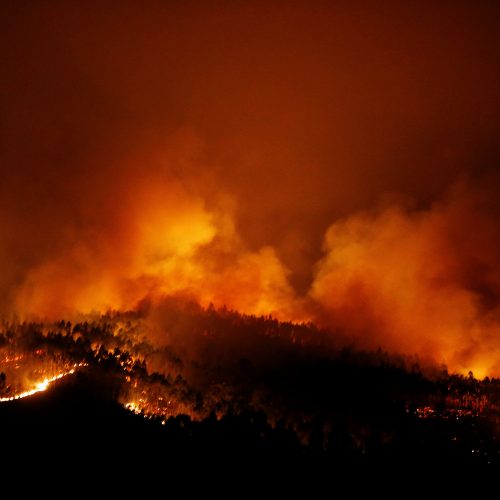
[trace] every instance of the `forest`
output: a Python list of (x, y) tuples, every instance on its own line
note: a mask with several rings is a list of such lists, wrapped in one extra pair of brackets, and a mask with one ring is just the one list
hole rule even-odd
[(28, 398), (0, 403), (0, 419), (4, 424), (23, 429), (24, 440), (46, 434), (46, 425), (58, 431), (50, 435), (57, 440), (71, 434), (70, 442), (85, 444), (88, 436), (104, 436), (113, 455), (123, 446), (175, 450), (175, 456), (197, 457), (216, 453), (220, 457), (258, 457), (259, 463), (276, 460), (308, 464), (374, 464), (404, 462), (433, 464), (439, 462), (478, 465), (499, 465), (500, 450), (497, 444), (500, 381), (494, 378), (476, 379), (471, 372), (467, 375), (448, 373), (445, 367), (419, 363), (417, 358), (336, 345), (332, 333), (309, 324), (282, 323), (268, 316), (243, 315), (227, 309), (203, 308), (193, 303), (170, 300), (164, 302), (159, 310), (146, 304), (137, 310), (83, 318), (79, 322), (33, 323), (5, 322), (1, 325), (0, 346), (1, 366), (0, 397), (7, 398), (27, 388), (31, 381), (70, 370), (72, 375), (53, 383), (48, 390)]

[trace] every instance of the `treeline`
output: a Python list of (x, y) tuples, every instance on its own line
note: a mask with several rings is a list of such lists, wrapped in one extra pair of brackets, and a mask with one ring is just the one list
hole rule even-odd
[(392, 355), (381, 350), (371, 352), (337, 346), (334, 334), (311, 325), (280, 322), (273, 318), (244, 315), (226, 309), (202, 308), (195, 304), (167, 300), (160, 308), (152, 309), (146, 305), (137, 311), (109, 313), (99, 317), (93, 316), (74, 322), (64, 320), (56, 323), (1, 323), (0, 328), (0, 353), (20, 353), (51, 360), (59, 364), (81, 363), (106, 375), (115, 387), (113, 394), (116, 399), (154, 422), (166, 423), (182, 414), (188, 417), (190, 422), (218, 421), (229, 416), (236, 422), (239, 415), (263, 414), (269, 427), (284, 426), (303, 445), (318, 442), (326, 451), (338, 438), (335, 433), (344, 434), (344, 445), (360, 452), (375, 443), (392, 442), (421, 420), (430, 421), (417, 425), (438, 425), (438, 416), (451, 409), (465, 412), (457, 414), (459, 422), (496, 410), (500, 396), (500, 382), (495, 379), (476, 380), (471, 373), (467, 376), (449, 374), (442, 367), (436, 368), (431, 378), (415, 359)]

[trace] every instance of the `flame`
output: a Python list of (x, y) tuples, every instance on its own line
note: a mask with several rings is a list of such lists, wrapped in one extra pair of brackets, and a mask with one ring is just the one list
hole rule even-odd
[(76, 369), (87, 365), (84, 363), (79, 363), (74, 365), (71, 369), (67, 371), (61, 372), (54, 376), (45, 378), (35, 384), (32, 389), (22, 392), (10, 397), (6, 397), (0, 398), (0, 402), (6, 402), (13, 401), (29, 397), (38, 393), (46, 391), (53, 383), (75, 373)]
[(134, 402), (129, 402), (124, 405), (126, 409), (136, 414), (140, 414), (141, 412), (141, 406)]

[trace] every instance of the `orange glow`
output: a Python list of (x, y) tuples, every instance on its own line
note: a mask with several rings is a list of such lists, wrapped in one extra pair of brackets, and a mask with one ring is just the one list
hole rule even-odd
[(1, 397), (0, 402), (6, 402), (13, 401), (29, 397), (38, 393), (46, 391), (53, 383), (69, 375), (74, 374), (77, 368), (83, 366), (83, 364), (76, 364), (73, 368), (69, 370), (47, 378), (42, 379), (42, 380), (35, 383), (31, 389), (21, 392), (9, 397)]
[(228, 214), (217, 209), (210, 211), (204, 207), (203, 200), (192, 195), (176, 183), (165, 185), (159, 178), (156, 183), (147, 182), (135, 184), (133, 193), (127, 193), (134, 199), (119, 210), (120, 227), (110, 229), (110, 234), (91, 242), (77, 243), (75, 247), (55, 260), (50, 260), (31, 272), (17, 295), (17, 310), (25, 315), (48, 316), (55, 319), (65, 314), (99, 312), (108, 310), (133, 308), (144, 296), (157, 297), (174, 294), (183, 294), (196, 299), (205, 307), (212, 303), (218, 306), (225, 305), (245, 313), (260, 314), (273, 314), (286, 319), (304, 319), (287, 278), (289, 273), (272, 247), (265, 247), (253, 252), (245, 249)]
[[(485, 193), (470, 191), (461, 185), (451, 193), (446, 201), (426, 211), (412, 213), (398, 208), (389, 208), (378, 213), (357, 215), (331, 226), (327, 234), (325, 246), (327, 254), (318, 266), (318, 272), (310, 295), (321, 306), (324, 323), (339, 325), (362, 346), (375, 348), (379, 345), (402, 352), (417, 352), (423, 357), (428, 356), (458, 372), (466, 373), (470, 370), (480, 377), (499, 372), (500, 346), (496, 340), (500, 335), (499, 307), (486, 307), (481, 304), (481, 282), (484, 278), (479, 274), (479, 269), (488, 269), (488, 286), (498, 287), (500, 283), (493, 240), (487, 245), (469, 239), (468, 219), (474, 221), (475, 238), (489, 238), (495, 234), (495, 220), (475, 214), (478, 199)], [(463, 275), (470, 270), (471, 276)]]
[[(445, 199), (428, 210), (410, 211), (397, 206), (360, 214), (335, 222), (326, 232), (324, 257), (317, 262), (315, 276), (307, 295), (298, 294), (289, 280), (290, 273), (273, 247), (265, 246), (255, 251), (245, 248), (230, 214), (206, 207), (201, 199), (177, 185), (162, 185), (135, 186), (134, 203), (120, 215), (121, 226), (105, 236), (103, 241), (79, 243), (74, 249), (32, 271), (17, 295), (17, 310), (27, 315), (49, 316), (54, 319), (70, 314), (132, 309), (145, 297), (156, 301), (165, 296), (176, 295), (196, 300), (205, 307), (212, 303), (217, 307), (225, 306), (249, 314), (271, 314), (281, 320), (312, 321), (338, 332), (341, 337), (362, 347), (387, 349), (434, 360), (462, 373), (472, 370), (477, 375), (498, 374), (500, 350), (496, 342), (499, 332), (498, 307), (485, 309), (480, 303), (483, 287), (500, 288), (500, 278), (494, 250), (496, 234), (495, 221), (478, 207), (478, 201), (491, 196), (487, 188), (457, 185)], [(490, 270), (486, 277), (473, 274), (473, 264)], [(473, 225), (478, 239), (476, 243), (468, 241), (468, 232)]]
[(499, 202), (500, 58), (499, 6), (492, 2), (464, 3), (372, 2), (361, 8), (349, 2), (244, 2), (164, 2), (146, 0), (146, 8), (127, 1), (112, 7), (105, 2), (76, 0), (39, 5), (10, 2), (0, 5), (2, 78), (0, 90), (0, 317), (19, 321), (75, 319), (112, 310), (129, 311), (168, 297), (296, 322), (312, 322), (329, 330), (334, 343), (411, 354), (446, 365), (452, 370), (500, 376), (500, 206)]

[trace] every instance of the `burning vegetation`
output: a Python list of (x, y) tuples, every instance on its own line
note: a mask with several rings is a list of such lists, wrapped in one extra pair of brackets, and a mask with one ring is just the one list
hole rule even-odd
[(485, 424), (494, 437), (500, 400), (500, 381), (496, 379), (477, 380), (471, 372), (468, 376), (447, 373), (445, 368), (420, 365), (417, 359), (390, 355), (379, 350), (372, 352), (339, 347), (333, 344), (329, 332), (308, 324), (280, 322), (270, 317), (244, 315), (225, 309), (203, 308), (193, 303), (170, 299), (158, 304), (146, 304), (133, 312), (111, 312), (106, 315), (82, 318), (76, 322), (63, 321), (52, 323), (3, 323), (1, 331), (1, 402), (7, 402), (45, 390), (53, 383), (72, 374), (93, 372), (112, 386), (112, 398), (126, 409), (160, 427), (177, 425), (182, 417), (183, 426), (207, 425), (213, 419), (223, 425), (232, 419), (263, 419), (269, 429), (285, 429), (302, 446), (310, 446), (320, 438), (319, 450), (335, 449), (339, 435), (349, 441), (350, 452), (362, 454), (373, 447), (398, 443), (402, 427), (410, 425), (420, 427), (448, 425), (449, 441), (466, 440), (467, 430)]
[(445, 450), (445, 456), (495, 457), (500, 397), (500, 141), (500, 57), (499, 2), (358, 2), (294, 0), (191, 2), (73, 0), (69, 2), (25, 2), (0, 0), (0, 373), (0, 423), (24, 421), (47, 407), (45, 423), (76, 421), (77, 435), (92, 414), (99, 429), (103, 419), (131, 423), (190, 450), (192, 442), (231, 445), (241, 439), (264, 450), (275, 449), (294, 457), (305, 449), (335, 457), (402, 456), (410, 450)]

